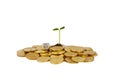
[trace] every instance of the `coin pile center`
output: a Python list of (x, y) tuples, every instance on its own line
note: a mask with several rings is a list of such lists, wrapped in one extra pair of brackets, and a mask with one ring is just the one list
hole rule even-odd
[(35, 46), (25, 48), (17, 51), (17, 56), (21, 57), (25, 57), (30, 60), (35, 60), (42, 63), (43, 62), (50, 62), (52, 64), (59, 64), (63, 62), (72, 63), (86, 62), (90, 62), (94, 61), (94, 57), (98, 55), (97, 54), (93, 49), (89, 47), (73, 46), (67, 46), (57, 45), (49, 46), (49, 47), (45, 44), (44, 48), (42, 45), (33, 45)]

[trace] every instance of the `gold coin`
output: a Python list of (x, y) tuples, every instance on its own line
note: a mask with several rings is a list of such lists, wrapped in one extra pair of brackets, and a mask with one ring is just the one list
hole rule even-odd
[(75, 56), (77, 57), (72, 57), (72, 60), (76, 62), (82, 62), (86, 59), (83, 57)]
[(77, 46), (72, 48), (71, 47), (71, 51), (75, 52), (79, 52), (79, 53), (84, 51), (86, 50), (82, 47), (80, 47)]
[(69, 46), (64, 46), (65, 51), (70, 52), (71, 52), (72, 49), (76, 48), (76, 46), (71, 46), (73, 45)]
[(38, 57), (37, 60), (39, 62), (48, 62), (50, 58), (51, 57)]
[(23, 50), (19, 50), (18, 52), (17, 50), (17, 56), (21, 57), (25, 57), (25, 52)]
[(65, 51), (70, 52), (71, 52), (70, 46), (65, 46), (64, 49)]
[(60, 51), (57, 53), (61, 54), (65, 53), (65, 51)]
[(36, 51), (36, 48), (28, 47), (23, 49), (26, 53), (27, 52)]
[(41, 54), (42, 53), (47, 53), (49, 51), (45, 50), (38, 50), (34, 52), (39, 53)]
[(66, 52), (64, 51), (60, 51), (56, 52), (50, 52), (50, 54), (62, 54)]
[(67, 57), (65, 59), (66, 62), (71, 63), (78, 63), (74, 61), (70, 58), (68, 57)]
[(84, 62), (90, 62), (94, 61), (94, 57), (87, 57)]
[(51, 55), (48, 53), (41, 53), (40, 55), (43, 57), (49, 57)]
[(85, 47), (83, 48), (87, 51), (93, 51), (93, 49), (89, 47)]
[(78, 56), (83, 57), (87, 57), (89, 55), (87, 54), (86, 54), (82, 52), (83, 53), (78, 53), (77, 52)]
[(77, 53), (73, 52), (67, 52), (63, 54), (68, 57), (72, 57), (77, 55)]
[(83, 52), (85, 49), (83, 47), (77, 46), (66, 46), (64, 47), (65, 51), (69, 52), (73, 51), (71, 52)]
[(58, 52), (50, 52), (51, 56), (53, 54), (58, 54)]
[(61, 46), (53, 46), (48, 49), (51, 51), (62, 51), (63, 49), (63, 47)]
[(50, 63), (55, 64), (59, 64), (63, 62), (64, 58), (61, 56), (59, 56), (51, 55), (50, 59)]
[(26, 54), (26, 58), (30, 60), (36, 60), (39, 56), (39, 54), (37, 53), (30, 52)]
[(89, 56), (97, 56), (97, 53), (94, 51), (85, 51), (84, 54), (87, 54)]
[(58, 56), (65, 57), (63, 56), (65, 55), (61, 54)]

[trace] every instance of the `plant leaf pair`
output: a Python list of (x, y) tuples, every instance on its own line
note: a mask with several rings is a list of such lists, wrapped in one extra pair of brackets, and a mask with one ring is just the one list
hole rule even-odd
[(53, 31), (60, 30), (64, 29), (66, 27), (64, 26), (60, 28), (54, 28)]
[(53, 31), (57, 31), (58, 29), (59, 33), (59, 37), (58, 35), (59, 39), (58, 38), (59, 41), (58, 42), (60, 45), (60, 37), (61, 39), (60, 33), (61, 35), (61, 30), (65, 28), (65, 26), (58, 28), (54, 28)]

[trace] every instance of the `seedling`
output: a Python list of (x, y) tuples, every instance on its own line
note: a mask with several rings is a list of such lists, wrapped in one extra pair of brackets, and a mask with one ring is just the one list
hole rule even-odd
[(58, 31), (58, 44), (60, 44), (61, 36), (61, 30), (62, 30), (66, 27), (65, 26), (58, 28), (54, 28), (53, 31)]

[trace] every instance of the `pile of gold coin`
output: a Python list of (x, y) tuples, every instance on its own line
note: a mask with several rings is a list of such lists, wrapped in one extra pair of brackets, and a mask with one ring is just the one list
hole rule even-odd
[(17, 51), (17, 56), (21, 57), (25, 57), (30, 60), (37, 60), (39, 62), (50, 62), (52, 64), (59, 64), (63, 62), (73, 63), (86, 62), (90, 62), (94, 61), (94, 57), (98, 55), (97, 54), (92, 48), (88, 47), (75, 46), (71, 46), (55, 45), (51, 46), (47, 49), (44, 49), (42, 45), (33, 45), (35, 46), (25, 48)]

